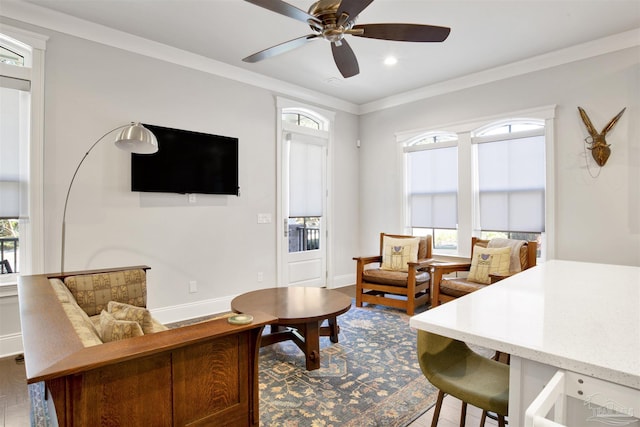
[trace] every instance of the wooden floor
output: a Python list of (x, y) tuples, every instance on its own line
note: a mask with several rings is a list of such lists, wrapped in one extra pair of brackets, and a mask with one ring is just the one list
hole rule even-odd
[(0, 427), (30, 427), (30, 409), (28, 391), (26, 383), (26, 375), (23, 361), (16, 361), (14, 356), (0, 359)]
[[(461, 401), (451, 396), (447, 395), (444, 399), (438, 423), (438, 427), (458, 427), (460, 424), (460, 419)], [(482, 414), (481, 410), (468, 404), (466, 418), (466, 426), (472, 427), (476, 427), (480, 425), (480, 418)], [(411, 427), (430, 427), (433, 417), (434, 408), (432, 408), (419, 418), (409, 425)], [(487, 418), (485, 424), (486, 427), (493, 426), (498, 426), (497, 421)]]
[[(14, 356), (0, 359), (0, 427), (30, 427), (30, 412), (28, 392), (23, 361), (16, 361)], [(438, 427), (454, 427), (459, 425), (461, 402), (448, 395), (444, 400)], [(467, 412), (467, 426), (474, 427), (479, 425), (481, 413), (479, 409), (469, 406)], [(427, 427), (431, 425), (433, 414), (433, 407), (410, 425), (410, 427)], [(355, 297), (355, 285), (338, 289), (351, 297)], [(488, 418), (485, 426), (497, 426), (497, 422)]]

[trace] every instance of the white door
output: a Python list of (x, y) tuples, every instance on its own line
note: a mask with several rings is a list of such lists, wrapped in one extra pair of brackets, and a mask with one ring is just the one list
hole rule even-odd
[(318, 132), (304, 132), (291, 130), (284, 126), (282, 138), (282, 192), (281, 239), (282, 285), (287, 286), (311, 286), (320, 287), (326, 285), (327, 270), (326, 255), (327, 251), (326, 226), (326, 203), (327, 195), (326, 176), (328, 139)]

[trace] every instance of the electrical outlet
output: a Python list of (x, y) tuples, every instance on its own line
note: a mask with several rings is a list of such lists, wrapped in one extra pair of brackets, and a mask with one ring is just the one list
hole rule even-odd
[(196, 195), (191, 193), (192, 194), (188, 194), (188, 199), (189, 203), (196, 203), (197, 200)]
[(196, 293), (197, 291), (197, 282), (193, 280), (189, 282), (189, 292), (192, 293)]
[(257, 275), (257, 280), (258, 282), (262, 282), (264, 280), (264, 276), (263, 272), (258, 272)]

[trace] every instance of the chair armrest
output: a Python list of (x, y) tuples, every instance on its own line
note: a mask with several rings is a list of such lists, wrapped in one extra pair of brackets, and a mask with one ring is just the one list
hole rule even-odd
[(437, 307), (440, 303), (440, 285), (443, 275), (459, 271), (466, 271), (470, 270), (471, 262), (453, 262), (435, 261), (430, 265), (433, 270), (431, 278), (432, 282), (432, 307)]
[(433, 266), (431, 265), (436, 261), (432, 258), (426, 258), (424, 259), (420, 259), (415, 262), (407, 262), (408, 267), (411, 268), (415, 268), (419, 270), (429, 267)]
[(440, 276), (446, 274), (459, 271), (469, 271), (471, 266), (471, 262), (449, 262), (435, 261), (431, 263), (431, 266), (434, 270), (434, 276), (436, 273)]
[(365, 264), (376, 263), (380, 263), (382, 262), (382, 258), (381, 254), (376, 256), (358, 257), (354, 257), (353, 260), (357, 261), (358, 264), (367, 265)]

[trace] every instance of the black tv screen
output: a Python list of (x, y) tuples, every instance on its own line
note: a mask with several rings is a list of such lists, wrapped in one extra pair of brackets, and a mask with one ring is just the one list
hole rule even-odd
[(156, 136), (158, 143), (158, 151), (153, 154), (131, 154), (131, 191), (148, 192), (218, 194), (239, 195), (238, 174), (238, 138), (215, 135), (144, 124)]

